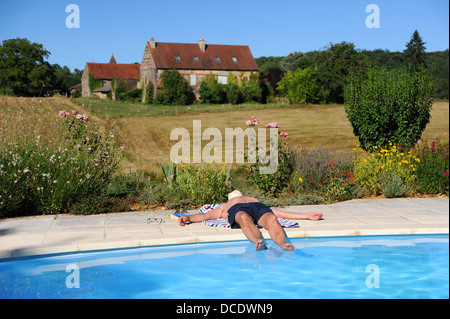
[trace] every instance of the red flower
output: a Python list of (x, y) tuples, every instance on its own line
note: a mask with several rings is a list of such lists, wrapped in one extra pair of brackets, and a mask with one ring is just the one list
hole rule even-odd
[(333, 165), (336, 164), (336, 162), (332, 162), (327, 165), (331, 166)]

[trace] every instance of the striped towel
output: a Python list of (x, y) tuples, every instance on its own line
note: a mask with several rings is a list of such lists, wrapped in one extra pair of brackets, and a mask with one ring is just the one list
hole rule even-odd
[[(203, 225), (207, 226), (225, 228), (230, 228), (230, 223), (229, 225), (228, 219), (220, 218), (219, 219), (207, 220), (203, 221)], [(295, 227), (299, 227), (299, 224), (288, 219), (286, 219), (278, 218), (278, 221), (282, 227), (289, 228)], [(202, 206), (199, 210), (198, 213), (205, 213), (220, 206), (220, 204), (210, 204)], [(257, 227), (261, 228), (259, 225)]]

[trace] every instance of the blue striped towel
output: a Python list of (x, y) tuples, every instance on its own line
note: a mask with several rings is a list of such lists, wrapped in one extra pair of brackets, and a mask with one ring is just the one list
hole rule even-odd
[[(220, 219), (206, 220), (202, 222), (206, 226), (225, 228), (230, 228), (230, 223), (229, 225), (228, 219), (222, 218), (218, 218)], [(288, 219), (286, 219), (278, 218), (278, 221), (282, 227), (289, 228), (295, 227), (299, 227), (299, 224)], [(203, 206), (199, 209), (198, 213), (205, 213), (220, 206), (220, 204), (208, 204)], [(257, 226), (261, 228), (259, 225)]]

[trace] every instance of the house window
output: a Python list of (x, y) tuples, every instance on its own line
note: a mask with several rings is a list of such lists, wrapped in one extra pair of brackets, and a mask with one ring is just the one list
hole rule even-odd
[(181, 62), (181, 57), (179, 55), (175, 55), (175, 58), (177, 62)]
[(248, 76), (243, 76), (243, 82), (246, 83), (248, 82)]
[(227, 84), (227, 81), (228, 75), (218, 75), (218, 83), (223, 84)]
[(193, 86), (197, 85), (197, 83), (196, 74), (190, 74), (190, 85)]
[(215, 56), (215, 59), (217, 63), (220, 63), (221, 62), (219, 56)]
[(194, 55), (193, 57), (194, 61), (195, 62), (199, 62), (198, 56)]
[(236, 63), (238, 62), (237, 58), (233, 56), (232, 59), (233, 62)]

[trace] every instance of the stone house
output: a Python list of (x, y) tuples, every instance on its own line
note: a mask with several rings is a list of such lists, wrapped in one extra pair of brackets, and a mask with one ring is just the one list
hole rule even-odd
[(141, 86), (144, 91), (144, 100), (146, 95), (145, 91), (149, 82), (153, 83), (156, 92), (161, 74), (166, 70), (171, 69), (176, 69), (190, 84), (195, 92), (204, 78), (209, 75), (215, 75), (219, 83), (226, 84), (228, 76), (231, 72), (239, 81), (248, 81), (252, 73), (259, 72), (257, 65), (248, 46), (240, 45), (226, 45), (206, 44), (202, 37), (198, 43), (174, 43), (156, 42), (153, 37), (146, 45), (140, 69)]
[[(96, 96), (100, 98), (106, 98), (112, 87), (112, 80), (115, 78), (117, 82), (122, 84), (127, 90), (141, 87), (140, 82), (140, 64), (118, 64), (113, 55), (109, 63), (86, 63), (86, 65), (82, 75), (82, 96)], [(93, 83), (90, 84), (90, 78), (89, 74), (91, 74)], [(91, 88), (93, 89), (91, 93)]]

